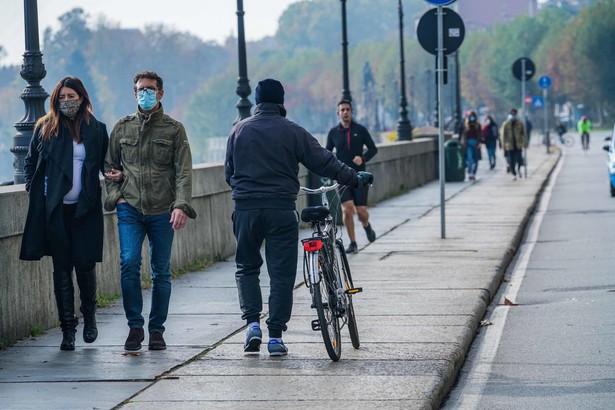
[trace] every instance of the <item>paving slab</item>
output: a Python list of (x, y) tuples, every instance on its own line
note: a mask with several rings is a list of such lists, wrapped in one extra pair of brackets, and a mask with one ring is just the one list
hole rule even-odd
[[(310, 302), (309, 290), (304, 286), (301, 264), (297, 269), (294, 311), (284, 338), (290, 354), (282, 358), (270, 358), (264, 344), (258, 356), (243, 356), (245, 325), (241, 319), (234, 276), (235, 266), (233, 258), (218, 262), (201, 271), (175, 278), (165, 336), (169, 349), (155, 352), (145, 349), (135, 355), (124, 352), (123, 344), (128, 331), (121, 301), (98, 311), (99, 339), (89, 346), (80, 339), (81, 325), (77, 335), (77, 349), (73, 352), (60, 352), (61, 330), (56, 328), (0, 351), (0, 408), (15, 409), (63, 408), (130, 409), (172, 408), (177, 409), (304, 409), (325, 408), (352, 409), (437, 409), (454, 382), (485, 311), (499, 285), (505, 269), (520, 242), (524, 227), (538, 195), (559, 157), (535, 151), (528, 170), (530, 178), (513, 182), (501, 167), (493, 171), (479, 170), (478, 181), (446, 184), (446, 239), (440, 238), (440, 187), (437, 181), (370, 207), (370, 218), (379, 239), (370, 244), (359, 228), (357, 235), (360, 253), (348, 256), (356, 285), (365, 289), (353, 298), (361, 340), (360, 349), (352, 348), (346, 327), (342, 329), (342, 360), (333, 363), (328, 357), (319, 332), (312, 331), (310, 323), (316, 316)], [(265, 264), (261, 276), (264, 306), (262, 322), (266, 320), (269, 283)], [(144, 313), (149, 312), (150, 291), (144, 291)], [(553, 261), (545, 261), (545, 269), (554, 269)], [(348, 244), (347, 234), (342, 228), (341, 237)], [(310, 235), (303, 227), (301, 236)]]

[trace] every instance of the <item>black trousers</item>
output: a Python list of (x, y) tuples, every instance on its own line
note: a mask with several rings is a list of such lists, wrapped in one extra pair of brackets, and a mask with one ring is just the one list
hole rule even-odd
[(515, 149), (507, 151), (506, 156), (510, 167), (511, 172), (515, 177), (517, 168), (523, 165), (523, 161), (522, 150), (518, 149)]
[(75, 266), (74, 232), (75, 224), (76, 224), (75, 215), (77, 204), (63, 204), (63, 211), (64, 229), (68, 239), (68, 243), (61, 243), (57, 241), (53, 241), (50, 243), (50, 247), (54, 271), (59, 272), (72, 272), (73, 266), (77, 272), (89, 272), (95, 268), (95, 262), (83, 263), (78, 266)]
[(255, 210), (236, 210), (233, 214), (233, 228), (237, 243), (236, 260), (237, 270), (235, 276), (238, 289), (240, 307), (242, 311), (242, 319), (249, 323), (258, 321), (263, 307), (259, 276), (263, 261), (260, 250), (265, 241), (265, 255), (270, 282), (269, 307), (269, 316), (266, 322), (270, 337), (282, 337), (282, 332), (287, 329), (286, 323), (290, 320), (293, 301), (293, 290), (297, 271), (299, 219), (296, 210), (259, 209)]

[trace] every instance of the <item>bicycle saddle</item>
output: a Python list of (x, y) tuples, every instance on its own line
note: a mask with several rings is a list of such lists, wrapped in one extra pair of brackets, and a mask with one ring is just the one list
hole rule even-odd
[(326, 217), (330, 215), (330, 212), (328, 208), (323, 206), (312, 206), (303, 209), (301, 213), (301, 220), (304, 222), (318, 222), (323, 221)]

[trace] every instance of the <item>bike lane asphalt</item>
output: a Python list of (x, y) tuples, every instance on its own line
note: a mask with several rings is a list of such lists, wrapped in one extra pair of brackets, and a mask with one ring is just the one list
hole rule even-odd
[[(522, 237), (524, 226), (546, 179), (556, 163), (559, 154), (545, 154), (542, 148), (529, 149), (528, 179), (512, 180), (500, 155), (497, 169), (489, 171), (482, 160), (477, 181), (446, 183), (446, 239), (441, 239), (440, 186), (436, 181), (369, 208), (370, 220), (379, 238), (370, 245), (360, 227), (357, 231), (360, 253), (348, 256), (355, 284), (365, 290), (353, 298), (361, 342), (360, 350), (352, 349), (346, 327), (343, 331), (342, 359), (334, 364), (327, 356), (320, 333), (311, 330), (310, 323), (315, 317), (299, 263), (293, 315), (284, 338), (290, 355), (271, 359), (266, 352), (266, 330), (260, 356), (243, 356), (245, 327), (240, 318), (234, 275), (234, 259), (216, 263), (205, 270), (187, 274), (174, 280), (166, 334), (167, 351), (147, 351), (147, 347), (135, 354), (126, 353), (122, 346), (128, 331), (120, 301), (98, 312), (99, 339), (89, 346), (80, 340), (82, 325), (78, 327), (76, 351), (60, 352), (61, 331), (58, 327), (0, 352), (0, 409), (61, 408), (121, 408), (129, 409), (164, 408), (325, 408), (438, 408), (451, 388), (488, 305), (499, 286), (501, 278)], [(265, 265), (260, 280), (267, 301), (268, 281)], [(149, 311), (150, 293), (144, 290), (144, 312)], [(301, 230), (302, 237), (310, 236), (309, 230)]]

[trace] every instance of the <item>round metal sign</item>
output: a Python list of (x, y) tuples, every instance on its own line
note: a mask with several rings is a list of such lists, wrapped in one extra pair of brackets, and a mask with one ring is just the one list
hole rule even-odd
[(436, 6), (445, 6), (449, 4), (453, 3), (457, 0), (425, 0), (429, 3)]
[[(532, 78), (535, 73), (535, 66), (532, 60), (528, 58), (523, 57), (518, 59), (513, 63), (512, 70), (514, 77), (520, 81), (527, 81)], [(525, 72), (522, 74), (523, 68), (523, 61), (525, 61)]]
[[(442, 8), (443, 16), (443, 53), (446, 55), (453, 53), (459, 48), (463, 41), (465, 36), (465, 26), (462, 19), (456, 12), (448, 8)], [(421, 18), (417, 27), (417, 36), (420, 44), (425, 50), (431, 54), (438, 55), (438, 33), (437, 14), (438, 8), (434, 8), (427, 11)]]
[(551, 84), (551, 78), (548, 76), (541, 76), (538, 81), (539, 88), (546, 89), (550, 88)]

